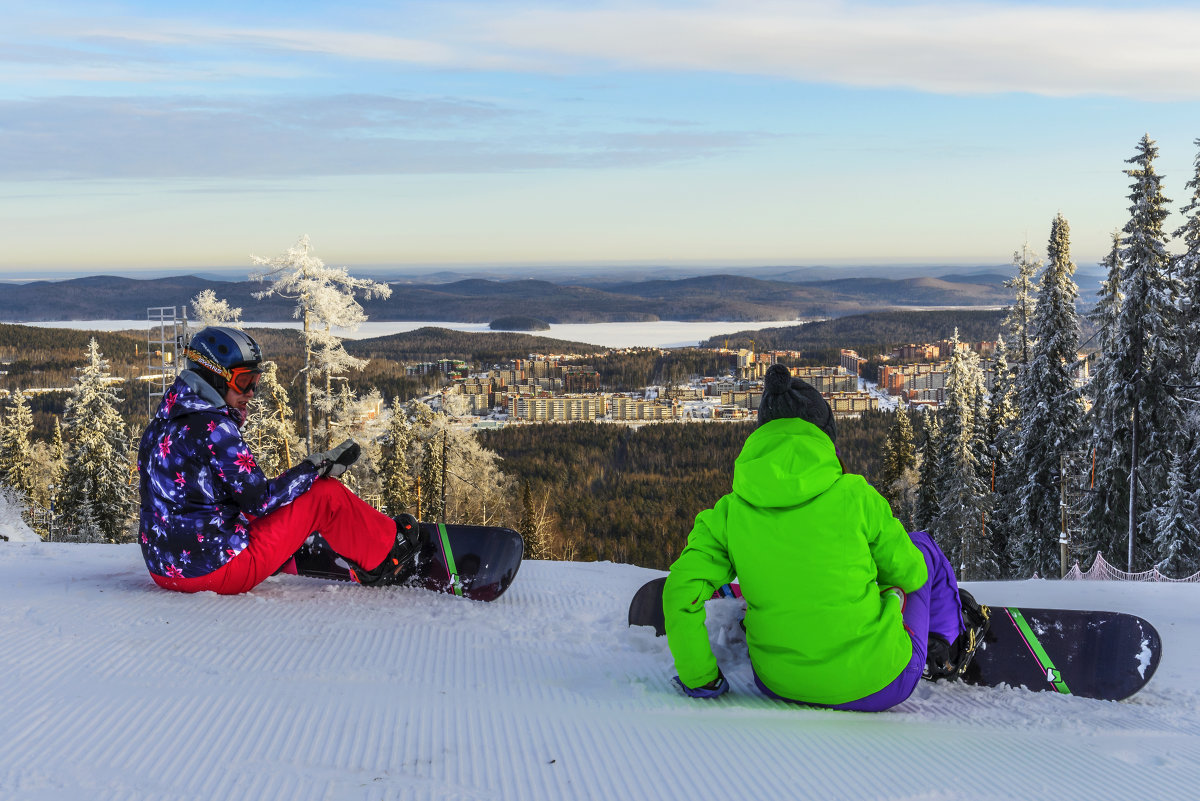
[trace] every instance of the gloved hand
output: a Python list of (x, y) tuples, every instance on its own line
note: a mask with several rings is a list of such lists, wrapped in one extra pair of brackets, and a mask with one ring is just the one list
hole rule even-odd
[(305, 459), (317, 466), (317, 477), (336, 477), (342, 475), (358, 458), (361, 452), (361, 447), (351, 438), (350, 438), (326, 452), (316, 453), (309, 456)]
[(719, 696), (726, 692), (729, 688), (729, 684), (718, 667), (718, 673), (717, 678), (702, 687), (696, 688), (691, 688), (687, 686), (680, 680), (679, 676), (675, 676), (673, 680), (682, 690), (688, 696), (694, 698), (714, 698)]

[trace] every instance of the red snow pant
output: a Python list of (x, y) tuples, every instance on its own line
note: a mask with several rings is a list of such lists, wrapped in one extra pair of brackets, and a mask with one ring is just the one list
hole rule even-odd
[(290, 503), (251, 522), (249, 529), (249, 545), (226, 564), (209, 574), (191, 578), (172, 578), (151, 574), (154, 581), (162, 588), (188, 593), (206, 591), (231, 595), (249, 591), (275, 572), (297, 551), (311, 533), (319, 531), (336, 553), (367, 569), (377, 567), (391, 550), (396, 538), (395, 520), (376, 510), (334, 478), (316, 479), (310, 489)]

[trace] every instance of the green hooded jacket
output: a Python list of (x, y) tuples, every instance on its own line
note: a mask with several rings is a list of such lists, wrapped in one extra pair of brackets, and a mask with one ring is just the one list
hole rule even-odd
[(705, 624), (705, 604), (718, 586), (738, 578), (747, 606), (745, 625), (751, 663), (762, 682), (779, 696), (831, 706), (865, 697), (887, 686), (911, 660), (912, 643), (902, 621), (900, 597), (880, 592), (891, 585), (912, 593), (927, 581), (926, 562), (885, 500), (861, 476), (844, 474), (831, 439), (815, 426), (798, 418), (781, 418), (762, 425), (751, 434), (735, 464), (732, 492), (698, 515), (683, 552), (670, 569), (663, 596), (668, 640), (681, 682), (690, 687), (700, 687), (718, 676)]

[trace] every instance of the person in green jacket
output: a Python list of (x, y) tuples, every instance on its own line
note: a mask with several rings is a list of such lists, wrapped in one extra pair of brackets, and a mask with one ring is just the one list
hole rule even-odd
[(964, 633), (957, 580), (945, 556), (925, 532), (908, 533), (892, 514), (888, 502), (860, 476), (846, 473), (835, 450), (836, 428), (829, 405), (815, 388), (791, 375), (786, 366), (774, 365), (767, 371), (758, 425), (735, 462), (732, 491), (697, 516), (685, 549), (671, 567), (663, 595), (666, 630), (681, 689), (693, 697), (712, 697), (729, 689), (711, 649), (705, 622), (705, 603), (717, 588), (737, 578), (747, 607), (743, 624), (757, 687), (769, 696), (811, 705), (866, 711), (885, 710), (908, 698), (925, 670), (931, 640), (944, 661), (952, 644)]

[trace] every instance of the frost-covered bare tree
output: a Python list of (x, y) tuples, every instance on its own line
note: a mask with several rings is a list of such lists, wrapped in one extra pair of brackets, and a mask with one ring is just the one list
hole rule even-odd
[(349, 355), (333, 331), (334, 327), (353, 331), (368, 318), (355, 296), (389, 298), (392, 290), (383, 283), (350, 277), (347, 268), (329, 267), (313, 253), (309, 239), (306, 234), (283, 254), (269, 259), (253, 256), (252, 263), (265, 269), (251, 277), (271, 284), (268, 289), (254, 295), (259, 299), (273, 295), (296, 301), (294, 317), (302, 320), (305, 361), (303, 372), (306, 447), (310, 453), (313, 447), (314, 374), (322, 376), (324, 388), (320, 402), (332, 410), (332, 377), (351, 369), (360, 369), (367, 363)]
[(202, 327), (209, 326), (223, 326), (242, 329), (241, 319), (242, 307), (231, 308), (226, 300), (217, 298), (215, 291), (211, 289), (206, 289), (197, 294), (191, 302), (193, 320)]

